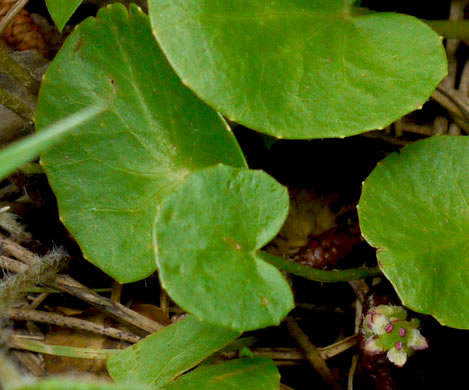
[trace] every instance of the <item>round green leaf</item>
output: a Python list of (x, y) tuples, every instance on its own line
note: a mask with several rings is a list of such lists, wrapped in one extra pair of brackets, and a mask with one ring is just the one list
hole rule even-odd
[(280, 385), (280, 376), (277, 368), (272, 360), (264, 358), (250, 358), (246, 359), (239, 359), (217, 364), (200, 367), (167, 385), (163, 386), (162, 390), (253, 390), (278, 390)]
[(24, 385), (14, 387), (15, 390), (157, 390), (157, 388), (155, 387), (137, 383), (127, 384), (119, 384), (106, 382), (97, 380), (93, 382), (84, 380), (78, 380), (75, 378), (53, 378), (51, 379), (46, 379), (31, 383), (28, 383)]
[(458, 328), (469, 329), (469, 137), (446, 137), (429, 138), (401, 149), (400, 153), (393, 153), (380, 163), (365, 181), (359, 207), (359, 218), (363, 235), (370, 244), (378, 248), (378, 257), (380, 268), (393, 285), (405, 305), (416, 311), (432, 315), (443, 324)]
[(206, 101), (232, 120), (259, 131), (281, 138), (309, 138), (347, 136), (383, 127), (407, 113), (420, 107), (427, 99), (446, 73), (446, 61), (441, 39), (432, 29), (413, 17), (392, 13), (373, 14), (353, 8), (351, 0), (253, 0), (231, 1), (199, 0), (149, 0), (150, 16), (154, 34), (175, 70), (184, 82)]
[(181, 84), (158, 47), (151, 33), (148, 17), (135, 6), (130, 7), (130, 15), (124, 6), (117, 4), (100, 10), (97, 17), (88, 19), (75, 29), (50, 66), (44, 78), (38, 103), (36, 124), (39, 131), (63, 117), (93, 104), (109, 108), (65, 136), (59, 144), (41, 155), (41, 159), (58, 201), (62, 220), (78, 242), (86, 258), (120, 282), (129, 282), (144, 278), (155, 270), (152, 240), (153, 223), (159, 202), (192, 172), (220, 162), (237, 166), (245, 166), (244, 159), (234, 137), (221, 117)]
[(164, 200), (156, 217), (155, 234), (158, 255), (157, 260), (161, 279), (170, 296), (182, 307), (202, 320), (242, 331), (278, 324), (293, 307), (292, 294), (286, 281), (276, 268), (262, 260), (256, 252), (276, 235), (285, 220), (288, 210), (288, 195), (286, 189), (265, 173), (221, 166), (194, 173), (170, 196)]

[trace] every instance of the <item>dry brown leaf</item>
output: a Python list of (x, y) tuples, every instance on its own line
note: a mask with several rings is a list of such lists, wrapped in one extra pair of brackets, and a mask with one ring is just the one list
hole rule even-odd
[[(116, 349), (125, 348), (128, 344), (117, 340), (113, 340), (101, 335), (86, 331), (57, 327), (52, 327), (46, 336), (46, 344), (56, 345), (95, 349)], [(78, 376), (87, 374), (103, 380), (110, 380), (106, 367), (106, 360), (74, 358), (50, 355), (44, 355), (46, 370), (49, 375), (74, 375)], [(98, 313), (91, 315), (87, 315), (86, 319), (98, 324), (103, 325), (106, 320), (103, 314)]]
[(152, 304), (140, 303), (136, 303), (131, 306), (131, 309), (154, 321), (166, 326), (170, 324), (171, 322), (164, 312), (157, 306)]

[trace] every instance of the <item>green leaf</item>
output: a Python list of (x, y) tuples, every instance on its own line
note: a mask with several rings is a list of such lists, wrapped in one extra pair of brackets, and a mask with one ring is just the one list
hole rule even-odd
[(183, 86), (168, 64), (152, 36), (148, 17), (133, 5), (129, 14), (123, 5), (116, 4), (100, 10), (97, 17), (88, 19), (75, 29), (48, 69), (41, 88), (36, 117), (39, 131), (66, 115), (93, 104), (105, 106), (109, 109), (67, 136), (58, 146), (41, 155), (43, 164), (58, 201), (62, 220), (78, 242), (86, 258), (120, 282), (129, 282), (144, 278), (156, 270), (152, 242), (153, 223), (159, 202), (193, 171), (221, 162), (237, 166), (245, 166), (244, 159), (233, 135), (220, 115), (201, 102), (192, 92)]
[[(63, 378), (57, 379), (48, 379), (14, 387), (10, 387), (6, 389), (25, 390), (152, 390), (203, 390), (275, 390), (279, 389), (280, 376), (275, 365), (270, 359), (260, 358), (253, 359), (240, 359), (223, 363), (198, 368), (191, 372), (166, 385), (161, 386), (138, 383), (134, 380), (130, 382), (122, 383), (89, 382)], [(153, 359), (158, 355), (154, 354), (149, 358)], [(169, 360), (174, 356), (166, 356)]]
[(416, 311), (432, 315), (442, 324), (458, 328), (469, 329), (469, 224), (469, 137), (457, 137), (441, 136), (420, 141), (401, 149), (400, 153), (393, 153), (380, 163), (365, 181), (359, 207), (359, 218), (363, 235), (370, 244), (378, 248), (378, 257), (380, 268), (393, 285), (405, 305)]
[(281, 138), (310, 138), (347, 136), (383, 127), (423, 104), (446, 73), (446, 61), (441, 39), (432, 29), (413, 17), (392, 13), (375, 14), (354, 8), (351, 0), (285, 0), (281, 1), (255, 0), (230, 1), (202, 0), (149, 0), (150, 16), (154, 34), (180, 78), (203, 99), (232, 120), (259, 131)]
[(275, 267), (265, 262), (256, 253), (277, 234), (286, 218), (288, 211), (288, 191), (264, 172), (218, 166), (194, 173), (170, 196), (164, 200), (157, 215), (155, 229), (160, 277), (170, 296), (182, 307), (202, 320), (242, 331), (278, 324), (293, 307), (293, 298), (287, 282)]
[(156, 388), (140, 384), (132, 383), (134, 384), (120, 384), (101, 382), (97, 381), (93, 382), (79, 381), (75, 379), (69, 379), (62, 378), (58, 379), (48, 379), (35, 382), (12, 388), (8, 387), (7, 390), (157, 390)]
[(128, 348), (118, 355), (110, 358), (108, 362), (108, 370), (112, 378), (117, 381), (136, 382), (161, 386), (169, 382), (179, 375), (195, 366), (213, 353), (221, 349), (241, 334), (224, 328), (217, 327), (200, 321), (189, 315), (188, 317), (146, 338), (133, 346)]
[(61, 33), (65, 25), (70, 18), (82, 2), (82, 0), (46, 0), (46, 4), (49, 12), (51, 16), (59, 31)]
[(162, 390), (252, 390), (278, 390), (280, 385), (280, 376), (276, 367), (272, 360), (263, 358), (256, 358), (252, 359), (241, 359), (219, 364), (197, 368), (192, 372), (163, 387)]

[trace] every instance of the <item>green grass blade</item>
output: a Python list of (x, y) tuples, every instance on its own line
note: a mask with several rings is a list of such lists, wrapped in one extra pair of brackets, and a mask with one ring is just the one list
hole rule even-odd
[(0, 179), (5, 177), (23, 164), (36, 157), (41, 152), (55, 144), (60, 140), (63, 135), (86, 121), (98, 115), (106, 109), (101, 106), (90, 106), (71, 115), (59, 121), (38, 133), (27, 137), (12, 145), (0, 152)]

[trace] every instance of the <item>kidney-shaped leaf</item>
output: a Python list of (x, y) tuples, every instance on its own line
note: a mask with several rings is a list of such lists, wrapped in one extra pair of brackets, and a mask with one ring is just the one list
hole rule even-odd
[(153, 222), (159, 202), (191, 172), (220, 162), (237, 166), (244, 166), (244, 159), (234, 137), (221, 117), (183, 86), (168, 64), (152, 36), (148, 17), (135, 6), (130, 7), (130, 15), (121, 3), (100, 10), (97, 17), (87, 19), (71, 35), (48, 69), (43, 81), (37, 111), (37, 127), (39, 131), (63, 117), (95, 103), (100, 106), (107, 106), (108, 110), (76, 129), (54, 148), (41, 155), (41, 159), (57, 198), (62, 219), (79, 244), (86, 258), (120, 282), (134, 281), (145, 277), (155, 270), (152, 242)]
[(128, 384), (119, 384), (100, 381), (86, 381), (86, 379), (80, 381), (75, 378), (65, 379), (67, 378), (60, 378), (58, 379), (55, 378), (51, 379), (47, 379), (25, 384), (20, 386), (15, 386), (14, 390), (159, 390), (155, 387), (154, 387), (136, 383)]
[(280, 375), (275, 365), (272, 360), (263, 358), (255, 358), (253, 359), (241, 359), (219, 364), (201, 367), (196, 369), (192, 372), (163, 387), (162, 390), (253, 390), (278, 390), (280, 385)]
[(420, 141), (404, 148), (398, 153), (393, 153), (380, 163), (365, 181), (359, 207), (359, 218), (363, 235), (370, 244), (378, 248), (378, 258), (381, 269), (394, 286), (405, 305), (416, 311), (432, 315), (443, 324), (458, 328), (469, 328), (469, 137), (435, 137)]
[(351, 0), (285, 0), (281, 1), (259, 0), (225, 1), (203, 0), (149, 0), (150, 15), (154, 34), (181, 79), (206, 101), (231, 119), (254, 129), (277, 137), (304, 138), (347, 136), (378, 128), (382, 128), (403, 115), (420, 107), (446, 73), (446, 60), (440, 37), (426, 25), (413, 17), (392, 13), (374, 14), (355, 9)]
[(239, 332), (235, 332), (225, 328), (217, 327), (200, 321), (190, 316), (148, 337), (117, 355), (110, 358), (108, 362), (108, 370), (113, 379), (119, 382), (135, 382), (160, 386), (169, 382), (182, 373), (189, 370), (215, 352), (223, 348), (231, 341), (239, 336)]
[(278, 324), (293, 306), (292, 294), (286, 281), (275, 267), (263, 261), (256, 252), (276, 235), (285, 220), (288, 210), (288, 195), (286, 189), (264, 172), (219, 166), (194, 173), (171, 195), (164, 200), (157, 215), (155, 229), (160, 277), (170, 296), (183, 308), (205, 321), (243, 331)]
[(62, 32), (65, 25), (70, 18), (82, 2), (82, 0), (46, 0), (46, 4), (49, 12), (51, 16), (59, 31)]

